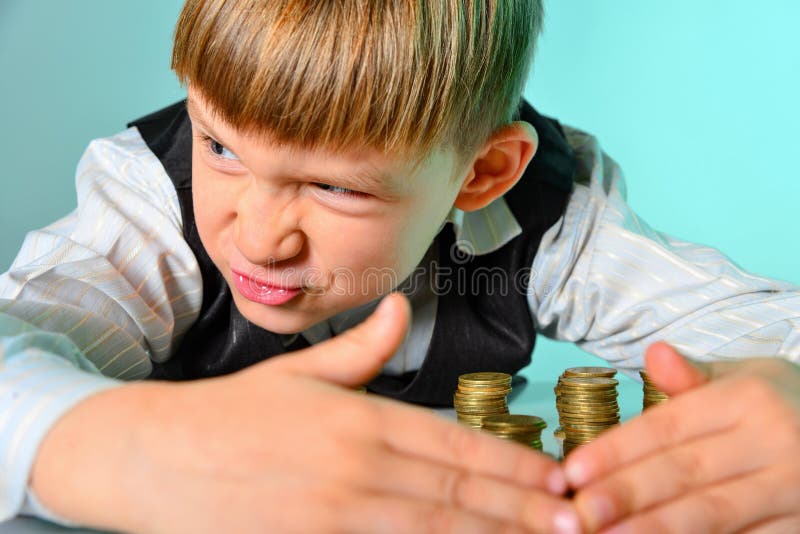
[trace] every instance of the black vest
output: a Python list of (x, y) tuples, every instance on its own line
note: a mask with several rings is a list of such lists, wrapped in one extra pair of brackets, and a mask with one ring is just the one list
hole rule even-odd
[[(430, 245), (438, 248), (438, 266), (433, 281), (438, 300), (435, 324), (428, 350), (421, 369), (400, 376), (380, 375), (367, 386), (370, 391), (405, 401), (436, 406), (451, 406), (459, 374), (480, 371), (500, 371), (514, 374), (529, 363), (536, 336), (526, 297), (527, 283), (534, 257), (543, 233), (562, 216), (573, 185), (576, 160), (558, 121), (541, 115), (523, 99), (516, 117), (533, 125), (539, 136), (539, 148), (520, 180), (504, 197), (523, 232), (497, 250), (483, 255), (467, 256), (457, 253), (452, 225), (445, 225)], [(199, 238), (193, 212), (191, 170), (191, 124), (185, 109), (185, 100), (131, 122), (128, 126), (136, 126), (147, 145), (160, 161), (175, 186), (181, 209), (184, 236), (198, 260), (203, 282), (203, 300), (199, 316), (169, 359), (163, 363), (155, 363), (149, 379), (186, 380), (231, 373), (275, 355), (309, 346), (301, 335), (287, 350), (277, 334), (261, 328), (245, 319), (236, 308), (227, 284), (208, 256)], [(485, 274), (503, 272), (506, 277), (505, 290), (484, 282), (485, 291), (469, 292), (471, 280), (498, 280)]]

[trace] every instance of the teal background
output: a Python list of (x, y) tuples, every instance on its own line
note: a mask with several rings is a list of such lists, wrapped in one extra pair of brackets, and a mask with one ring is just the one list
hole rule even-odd
[[(797, 168), (800, 114), (800, 47), (793, 31), (800, 16), (800, 2), (772, 0), (754, 6), (753, 1), (549, 0), (543, 38), (526, 94), (542, 112), (597, 135), (606, 151), (622, 166), (628, 181), (630, 203), (652, 226), (682, 238), (720, 248), (745, 269), (800, 283), (797, 205), (800, 195), (800, 172)], [(172, 30), (182, 2), (174, 0), (139, 0), (132, 2), (97, 0), (0, 0), (0, 271), (7, 270), (26, 232), (61, 217), (75, 207), (74, 168), (90, 139), (110, 135), (124, 128), (125, 122), (181, 98), (183, 93), (169, 69)], [(541, 340), (528, 375), (554, 380), (564, 367), (598, 361), (569, 344)]]

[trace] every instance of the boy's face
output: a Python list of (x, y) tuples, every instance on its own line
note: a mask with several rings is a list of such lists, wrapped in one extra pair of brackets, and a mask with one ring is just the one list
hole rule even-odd
[[(238, 310), (251, 322), (277, 333), (296, 333), (340, 312), (368, 302), (386, 294), (410, 274), (422, 258), (457, 198), (462, 180), (450, 180), (455, 170), (455, 154), (441, 152), (429, 157), (412, 175), (409, 164), (374, 152), (316, 153), (278, 148), (267, 139), (242, 134), (215, 119), (200, 93), (189, 87), (189, 111), (193, 127), (192, 177), (195, 219), (204, 248), (229, 285)], [(284, 292), (266, 286), (264, 282), (302, 289)], [(360, 177), (368, 172), (376, 178)]]

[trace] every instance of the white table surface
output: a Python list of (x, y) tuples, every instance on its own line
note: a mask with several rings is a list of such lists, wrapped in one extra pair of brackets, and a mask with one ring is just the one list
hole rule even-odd
[[(552, 383), (519, 381), (515, 378), (513, 391), (509, 398), (510, 413), (536, 415), (546, 420), (547, 427), (542, 434), (542, 438), (544, 451), (556, 456), (558, 451), (553, 432), (558, 426), (558, 420)], [(0, 524), (0, 534), (48, 534), (61, 533), (96, 534), (100, 531), (81, 529), (70, 529), (31, 517), (20, 516)], [(639, 414), (642, 408), (642, 388), (641, 384), (618, 374), (620, 411), (623, 422)], [(438, 409), (437, 412), (448, 418), (455, 419), (455, 412), (451, 409)]]

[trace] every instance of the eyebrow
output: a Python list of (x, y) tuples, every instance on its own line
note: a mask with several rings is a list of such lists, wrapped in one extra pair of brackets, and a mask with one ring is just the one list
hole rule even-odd
[[(369, 168), (341, 175), (331, 174), (324, 176), (302, 173), (295, 175), (295, 177), (309, 181), (326, 183), (332, 181), (337, 185), (355, 190), (369, 189), (377, 189), (392, 195), (399, 195), (404, 190), (395, 181), (391, 175), (371, 165)], [(230, 147), (203, 118), (198, 106), (187, 94), (186, 106), (190, 119), (198, 124), (219, 143), (228, 148)]]
[(202, 116), (202, 114), (199, 110), (199, 106), (187, 95), (186, 104), (187, 112), (192, 122), (200, 125), (205, 130), (218, 142), (227, 147), (229, 147), (228, 143), (222, 139)]

